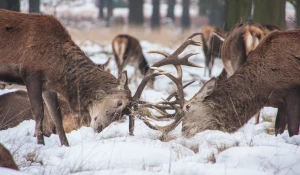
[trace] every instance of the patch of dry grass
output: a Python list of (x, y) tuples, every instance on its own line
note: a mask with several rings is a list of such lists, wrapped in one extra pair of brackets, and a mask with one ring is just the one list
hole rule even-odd
[[(146, 40), (153, 43), (157, 43), (167, 47), (173, 48), (179, 45), (191, 34), (195, 32), (199, 32), (200, 30), (191, 29), (189, 30), (184, 30), (173, 28), (165, 27), (159, 30), (153, 30), (149, 29), (134, 27), (121, 26), (119, 27), (113, 27), (109, 28), (101, 27), (96, 27), (85, 29), (73, 28), (69, 27), (68, 30), (72, 38), (77, 41), (81, 41), (90, 40), (96, 43), (105, 44), (109, 44), (117, 34), (128, 34), (133, 36), (140, 40)], [(201, 38), (195, 38), (199, 40)]]

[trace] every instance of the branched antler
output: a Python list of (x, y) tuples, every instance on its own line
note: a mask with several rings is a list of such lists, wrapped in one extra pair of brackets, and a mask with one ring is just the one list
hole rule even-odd
[[(193, 63), (188, 60), (191, 56), (198, 54), (196, 53), (190, 53), (179, 59), (179, 55), (183, 52), (186, 47), (190, 45), (201, 46), (201, 42), (193, 40), (193, 36), (202, 35), (202, 33), (195, 33), (190, 35), (187, 39), (179, 48), (175, 50), (173, 54), (169, 54), (163, 51), (151, 51), (148, 53), (155, 53), (163, 55), (165, 58), (153, 64), (146, 74), (144, 78), (138, 87), (136, 92), (133, 97), (132, 100), (133, 113), (139, 109), (137, 108), (151, 108), (155, 110), (163, 116), (156, 116), (150, 113), (150, 118), (159, 121), (164, 120), (167, 118), (174, 118), (174, 122), (169, 125), (165, 126), (155, 126), (150, 123), (148, 119), (139, 115), (146, 125), (153, 129), (162, 131), (162, 132), (166, 133), (176, 128), (181, 121), (184, 115), (182, 108), (185, 102), (183, 89), (189, 85), (194, 82), (189, 83), (183, 87), (182, 80), (182, 70), (181, 65), (201, 68), (203, 67)], [(165, 75), (173, 81), (177, 87), (177, 91), (171, 94), (167, 99), (160, 102), (154, 103), (139, 101), (141, 95), (146, 85), (150, 79), (160, 75)], [(176, 77), (169, 73), (167, 73), (158, 68), (165, 65), (174, 65), (177, 71), (178, 76)], [(165, 111), (168, 110), (175, 110), (175, 114), (170, 114)], [(170, 101), (174, 96), (176, 100)], [(131, 115), (131, 121), (135, 118)], [(130, 128), (130, 131), (133, 131), (133, 128)], [(154, 73), (155, 70), (159, 72)]]

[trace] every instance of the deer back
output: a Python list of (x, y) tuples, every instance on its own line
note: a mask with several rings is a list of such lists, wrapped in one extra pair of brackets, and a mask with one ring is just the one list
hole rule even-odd
[(121, 72), (126, 65), (131, 65), (135, 67), (137, 69), (139, 69), (142, 75), (145, 75), (148, 70), (149, 70), (149, 66), (147, 61), (144, 56), (142, 50), (140, 43), (137, 39), (132, 36), (124, 34), (120, 34), (115, 37), (112, 42), (112, 46), (115, 59), (116, 63), (117, 64), (119, 73)]

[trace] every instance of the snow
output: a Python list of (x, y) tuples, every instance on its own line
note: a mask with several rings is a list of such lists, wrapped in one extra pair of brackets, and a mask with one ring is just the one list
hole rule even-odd
[[(149, 129), (141, 120), (136, 119), (134, 136), (129, 136), (128, 129), (128, 116), (118, 122), (114, 122), (100, 133), (95, 133), (91, 127), (83, 127), (66, 134), (71, 147), (60, 146), (58, 135), (51, 135), (49, 138), (45, 137), (45, 145), (36, 145), (36, 139), (33, 135), (35, 122), (32, 120), (23, 122), (15, 128), (0, 131), (0, 141), (9, 149), (21, 171), (17, 172), (0, 167), (0, 174), (65, 174), (88, 175), (108, 174), (112, 175), (125, 174), (136, 175), (143, 174), (155, 175), (172, 174), (176, 175), (187, 174), (191, 175), (196, 174), (222, 175), (229, 174), (256, 174), (260, 175), (277, 174), (300, 174), (300, 136), (289, 137), (287, 131), (277, 137), (267, 133), (265, 128), (274, 124), (263, 120), (264, 117), (274, 120), (277, 110), (273, 108), (265, 108), (261, 113), (261, 124), (255, 125), (253, 119), (235, 133), (226, 133), (219, 131), (205, 131), (191, 138), (186, 138), (181, 135), (181, 128), (180, 124), (174, 131), (169, 133), (167, 141), (160, 141), (162, 133)], [(167, 77), (160, 76), (155, 80), (154, 89), (146, 88), (141, 98), (150, 101), (158, 101), (167, 96), (175, 87)], [(95, 63), (104, 63), (110, 55), (111, 49), (109, 45), (103, 45), (89, 41), (77, 42), (86, 53)], [(200, 88), (199, 83), (200, 78), (206, 80), (210, 78), (204, 76), (204, 69), (196, 69), (183, 66), (184, 74), (183, 81), (197, 80), (196, 82), (185, 90), (187, 99), (191, 98)], [(146, 53), (152, 49), (159, 49), (171, 53), (176, 48), (166, 48), (157, 44), (153, 44), (146, 41), (141, 41), (144, 53), (150, 64), (162, 58), (163, 56)], [(217, 59), (212, 75), (218, 75), (222, 68), (222, 62)], [(193, 62), (203, 65), (203, 53), (190, 58)], [(201, 52), (201, 48), (189, 46), (182, 55), (192, 52)], [(136, 88), (136, 82), (142, 79), (130, 80), (130, 88), (134, 92)], [(171, 66), (164, 66), (163, 70), (173, 73), (177, 71)], [(133, 67), (127, 66), (128, 72), (132, 77), (136, 71)], [(109, 63), (111, 70), (115, 70), (116, 66), (113, 60)], [(1, 90), (0, 94), (10, 92), (14, 90)], [(154, 124), (162, 124), (157, 122)]]
[[(128, 116), (121, 121), (114, 122), (100, 133), (95, 133), (91, 127), (83, 127), (66, 134), (71, 147), (60, 146), (58, 135), (45, 136), (45, 145), (36, 144), (37, 139), (33, 136), (35, 123), (33, 120), (23, 122), (16, 127), (0, 131), (0, 143), (10, 150), (21, 172), (0, 167), (0, 174), (19, 175), (31, 174), (38, 175), (42, 174), (47, 175), (71, 174), (76, 175), (117, 175), (121, 174), (128, 175), (165, 175), (169, 174), (178, 175), (197, 175), (201, 174), (210, 175), (223, 175), (227, 174), (236, 175), (274, 175), (296, 175), (300, 173), (300, 136), (294, 136), (290, 138), (287, 131), (280, 135), (268, 134), (266, 130), (274, 125), (269, 119), (274, 120), (278, 109), (270, 108), (264, 108), (261, 112), (261, 122), (255, 126), (253, 118), (235, 133), (226, 133), (219, 131), (205, 131), (187, 139), (181, 135), (181, 128), (180, 124), (174, 131), (169, 133), (167, 141), (160, 141), (162, 133), (150, 129), (140, 120), (136, 118), (134, 136), (129, 136), (128, 127)], [(97, 43), (90, 41), (76, 42), (96, 64), (105, 63), (112, 53), (110, 44)], [(175, 87), (168, 78), (161, 76), (156, 78), (153, 89), (147, 88), (141, 97), (145, 100), (152, 101), (158, 101), (166, 97)], [(196, 82), (185, 89), (186, 99), (190, 98), (200, 89), (199, 80), (206, 80), (210, 78), (204, 75), (204, 69), (192, 68), (183, 66), (183, 81), (197, 80)], [(83, 9), (90, 9), (82, 15), (94, 18), (97, 10), (92, 1), (88, 0), (85, 4), (62, 4), (56, 9), (58, 16), (76, 15)], [(146, 53), (151, 50), (162, 50), (170, 53), (177, 48), (167, 48), (155, 43), (151, 43), (147, 41), (141, 41), (144, 53), (150, 64), (161, 59), (160, 55)], [(200, 54), (190, 58), (191, 61), (204, 66), (203, 54), (200, 48), (190, 46), (182, 55), (193, 52), (200, 52)], [(222, 71), (222, 60), (217, 59), (211, 75), (216, 76)], [(142, 80), (137, 78), (130, 81), (130, 88), (134, 94), (137, 86), (136, 82)], [(113, 60), (108, 64), (113, 75), (117, 76), (116, 66)], [(131, 66), (126, 66), (130, 78), (135, 76), (136, 70)], [(144, 5), (146, 16), (150, 14), (151, 10), (148, 0)], [(115, 16), (129, 12), (125, 9), (114, 9)], [(171, 66), (164, 66), (162, 70), (175, 73), (175, 69)], [(181, 13), (180, 6), (176, 5), (175, 10), (176, 16)], [(0, 90), (0, 95), (7, 93), (15, 90)], [(166, 5), (161, 5), (162, 12), (165, 13)], [(72, 10), (66, 10), (72, 6)], [(195, 9), (190, 13), (196, 13)]]

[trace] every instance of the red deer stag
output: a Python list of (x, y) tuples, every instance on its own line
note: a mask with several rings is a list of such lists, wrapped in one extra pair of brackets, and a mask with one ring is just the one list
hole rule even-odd
[(216, 36), (215, 33), (224, 38), (225, 36), (225, 31), (218, 27), (214, 26), (206, 26), (201, 29), (203, 45), (202, 45), (205, 58), (205, 70), (204, 74), (205, 76), (208, 68), (208, 74), (210, 78), (211, 76), (211, 74), (212, 68), (214, 64), (214, 59), (217, 57), (221, 57), (220, 52), (221, 54), (221, 49), (223, 41), (220, 37)]
[[(227, 36), (223, 44), (222, 49), (222, 60), (224, 64), (224, 69), (218, 79), (226, 78), (225, 76), (229, 77), (244, 64), (248, 56), (257, 46), (262, 39), (266, 36), (272, 32), (281, 30), (277, 27), (272, 25), (261, 25), (252, 21), (244, 21), (240, 20), (232, 29)], [(259, 123), (259, 111), (256, 117), (256, 123)], [(278, 110), (284, 110), (281, 106)]]
[[(135, 38), (132, 36), (124, 34), (120, 34), (115, 37), (112, 42), (112, 46), (115, 60), (116, 63), (118, 68), (118, 75), (123, 70), (126, 65), (131, 65), (139, 69), (140, 73), (143, 75), (145, 75), (149, 69), (149, 65), (144, 55), (143, 56), (142, 48), (139, 41)], [(153, 78), (150, 83), (152, 84), (153, 82)]]
[(298, 42), (300, 38), (300, 30), (292, 30), (294, 31), (283, 32), (277, 31), (270, 34), (263, 38), (258, 46), (252, 52), (248, 57), (244, 65), (233, 74), (230, 78), (219, 82), (218, 87), (214, 78), (207, 82), (195, 96), (191, 100), (186, 102), (184, 108), (185, 116), (183, 120), (183, 126), (182, 131), (185, 136), (192, 136), (199, 132), (206, 130), (217, 130), (233, 132), (242, 126), (256, 113), (264, 106), (279, 106), (275, 103), (280, 101), (280, 99), (287, 99), (286, 110), (289, 134), (292, 136), (299, 133), (300, 114), (299, 110), (300, 78), (300, 46)]
[(15, 162), (12, 156), (8, 150), (0, 143), (0, 167), (3, 167), (12, 169), (19, 170), (18, 167)]
[(80, 48), (74, 43), (66, 30), (57, 19), (48, 15), (24, 14), (0, 9), (0, 53), (1, 57), (0, 74), (0, 81), (18, 84), (26, 86), (32, 109), (32, 113), (36, 122), (35, 131), (38, 144), (44, 144), (43, 131), (43, 121), (44, 115), (43, 100), (44, 100), (54, 123), (62, 145), (69, 145), (62, 124), (62, 117), (58, 102), (57, 93), (68, 103), (73, 111), (80, 115), (80, 111), (89, 111), (91, 119), (91, 126), (95, 131), (99, 132), (113, 121), (120, 116), (123, 110), (130, 104), (131, 94), (128, 88), (126, 72), (121, 73), (118, 79), (109, 73), (102, 70), (88, 58)]
[[(0, 96), (0, 107), (1, 105), (0, 114), (0, 130), (2, 130), (17, 126), (19, 124), (25, 120), (33, 119), (30, 103), (27, 92), (21, 90), (13, 92), (7, 93)], [(87, 111), (81, 111), (81, 117), (74, 113), (69, 108), (68, 104), (60, 98), (58, 98), (62, 114), (62, 118), (64, 130), (68, 133), (75, 129), (79, 129), (82, 126), (89, 126), (90, 121), (90, 117)], [(45, 110), (43, 123), (44, 135), (49, 137), (52, 133), (56, 135), (56, 129), (54, 124), (51, 119), (49, 112)]]

